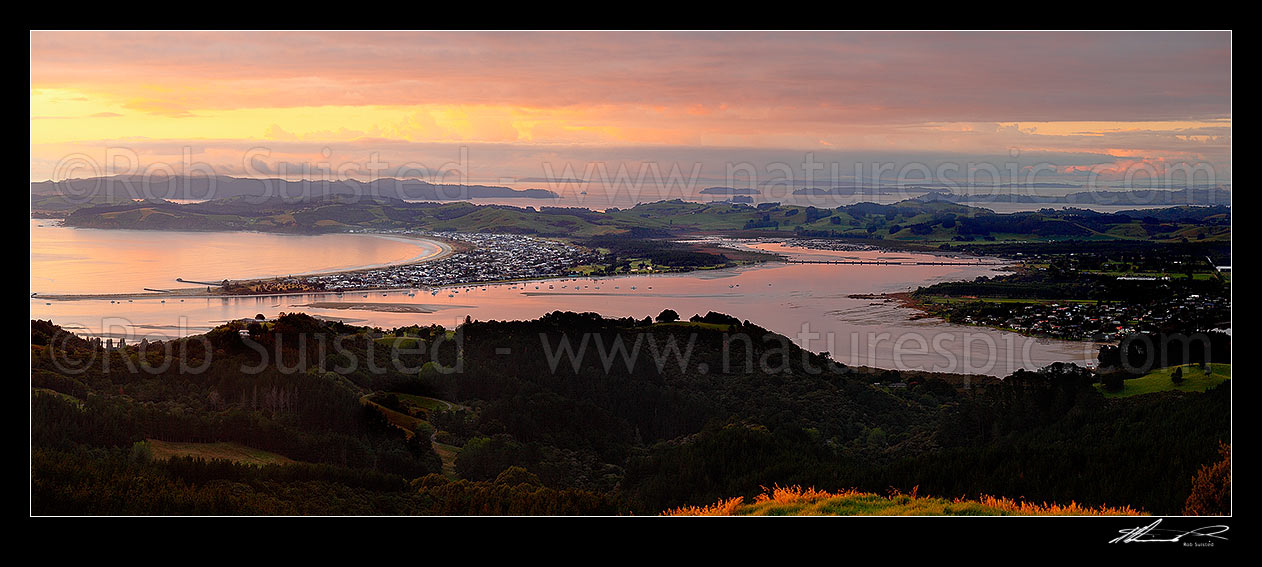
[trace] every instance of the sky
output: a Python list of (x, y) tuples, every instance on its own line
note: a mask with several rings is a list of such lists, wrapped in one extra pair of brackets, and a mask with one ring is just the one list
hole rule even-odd
[(739, 174), (765, 179), (791, 177), (795, 184), (821, 186), (874, 178), (983, 180), (994, 171), (1005, 181), (1065, 182), (1176, 180), (1194, 171), (1198, 182), (1231, 183), (1231, 32), (31, 32), (31, 181), (121, 173), (213, 171), (224, 175), (263, 177), (425, 177), (436, 180), (547, 186), (542, 180), (675, 171), (719, 185)]

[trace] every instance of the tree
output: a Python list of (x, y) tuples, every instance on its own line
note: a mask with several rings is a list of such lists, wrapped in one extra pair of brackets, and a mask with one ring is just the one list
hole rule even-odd
[(680, 318), (679, 314), (675, 311), (671, 309), (665, 309), (655, 318), (659, 322), (674, 322), (679, 320)]
[(1184, 515), (1230, 515), (1231, 489), (1231, 478), (1230, 445), (1220, 442), (1219, 449), (1221, 460), (1209, 465), (1202, 466), (1193, 481), (1192, 489), (1186, 502), (1184, 510)]
[(1124, 375), (1120, 372), (1110, 372), (1101, 376), (1101, 382), (1105, 390), (1112, 392), (1121, 392), (1124, 388)]
[(133, 444), (130, 454), (131, 461), (134, 463), (141, 463), (139, 464), (149, 463), (153, 458), (152, 448), (148, 441), (138, 441)]
[(887, 438), (883, 428), (878, 427), (868, 430), (866, 440), (869, 447), (879, 449), (885, 448), (887, 444)]
[(525, 484), (532, 486), (542, 486), (542, 482), (538, 476), (524, 468), (519, 466), (510, 466), (503, 471), (495, 478), (494, 483), (503, 485), (514, 486)]
[(1180, 384), (1184, 381), (1182, 367), (1176, 367), (1174, 371), (1171, 376), (1172, 381), (1175, 385)]

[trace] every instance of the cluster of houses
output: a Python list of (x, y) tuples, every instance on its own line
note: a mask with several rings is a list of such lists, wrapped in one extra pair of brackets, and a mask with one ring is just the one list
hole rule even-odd
[(417, 287), (423, 286), (434, 287), (479, 282), (557, 277), (573, 275), (575, 267), (593, 262), (597, 259), (594, 253), (570, 244), (524, 235), (444, 232), (417, 234), (470, 244), (470, 250), (455, 253), (440, 260), (357, 272), (295, 278), (293, 283), (312, 289), (335, 291), (367, 289)]
[(1004, 327), (1039, 336), (1075, 340), (1113, 341), (1136, 332), (1156, 332), (1173, 329), (1183, 332), (1213, 330), (1217, 323), (1230, 320), (1230, 298), (1203, 297), (1197, 294), (1186, 297), (1148, 304), (1108, 303), (1053, 303), (1013, 304), (1005, 313), (989, 312), (968, 314), (953, 320), (964, 323)]
[(840, 251), (864, 251), (877, 250), (878, 248), (874, 246), (863, 244), (858, 244), (834, 239), (820, 238), (794, 238), (782, 240), (769, 240), (775, 242), (783, 242), (786, 247), (796, 247), (817, 250)]

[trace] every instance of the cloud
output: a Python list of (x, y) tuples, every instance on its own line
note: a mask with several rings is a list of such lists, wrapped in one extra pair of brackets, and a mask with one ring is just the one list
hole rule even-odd
[(122, 114), (111, 112), (100, 112), (81, 116), (32, 116), (31, 120), (65, 120), (91, 118), (110, 118), (123, 116)]
[(266, 129), (263, 135), (263, 139), (274, 140), (298, 140), (297, 136), (290, 132), (273, 123)]
[(319, 163), (321, 147), (358, 156), (377, 151), (397, 163), (413, 161), (437, 168), (460, 144), (482, 153), (477, 167), (489, 176), (539, 177), (541, 160), (614, 163), (702, 161), (715, 167), (747, 158), (762, 163), (811, 150), (866, 160), (933, 162), (993, 157), (1052, 155), (1063, 172), (1097, 165), (1096, 160), (1200, 160), (1230, 173), (1231, 32), (987, 32), (967, 33), (843, 32), (132, 32), (35, 32), (31, 33), (32, 175), (70, 146), (98, 153), (109, 145), (150, 138), (156, 146), (203, 145), (218, 166), (244, 172), (242, 153), (254, 144), (293, 148), (293, 155), (275, 155), (274, 162)]
[(598, 105), (672, 108), (698, 115), (722, 115), (720, 108), (750, 112), (792, 108), (797, 116), (894, 122), (949, 121), (1131, 120), (1229, 116), (1230, 109), (1230, 32), (1045, 32), (1039, 33), (781, 32), (777, 33), (513, 32), (482, 33), (214, 32), (33, 32), (31, 36), (31, 83), (43, 87), (93, 87), (112, 96), (150, 98), (153, 83), (164, 85), (181, 99), (182, 108), (151, 107), (153, 111), (278, 106), (341, 105), (501, 104), (545, 108)]

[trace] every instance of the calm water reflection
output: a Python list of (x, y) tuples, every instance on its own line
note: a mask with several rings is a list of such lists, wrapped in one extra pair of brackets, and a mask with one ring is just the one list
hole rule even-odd
[(31, 256), (30, 290), (42, 294), (135, 293), (147, 288), (163, 289), (190, 287), (175, 280), (214, 281), (336, 271), (412, 261), (432, 256), (440, 251), (439, 245), (429, 241), (361, 234), (294, 235), (241, 232), (185, 232), (138, 230), (105, 230), (62, 227), (54, 221), (36, 219), (30, 222)]
[[(847, 297), (853, 294), (905, 291), (933, 282), (966, 279), (995, 274), (995, 266), (961, 265), (836, 265), (775, 263), (737, 269), (677, 274), (532, 282), (426, 290), (408, 290), (262, 297), (142, 299), (112, 303), (108, 300), (31, 301), (32, 318), (48, 319), (83, 334), (140, 340), (200, 333), (227, 320), (297, 311), (353, 323), (385, 327), (437, 323), (453, 328), (468, 316), (478, 320), (532, 319), (554, 310), (593, 311), (604, 315), (643, 318), (670, 307), (685, 317), (712, 310), (731, 314), (787, 336), (812, 351), (829, 351), (836, 360), (855, 365), (1005, 375), (1018, 368), (1036, 368), (1059, 360), (1092, 364), (1097, 347), (1089, 343), (1037, 339), (984, 328), (948, 324), (936, 319), (911, 320), (915, 313), (892, 302)], [(785, 249), (779, 245), (759, 244), (760, 248), (814, 255), (839, 256), (860, 259), (941, 260), (929, 255), (872, 251), (827, 252)], [(281, 238), (272, 254), (305, 257), (310, 241)], [(101, 252), (93, 248), (80, 262), (93, 264), (92, 270), (109, 271), (109, 258), (92, 258)], [(341, 235), (350, 239), (374, 240), (366, 235)]]

